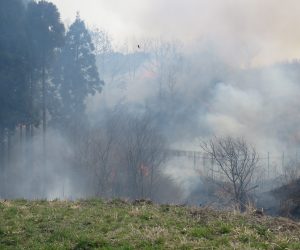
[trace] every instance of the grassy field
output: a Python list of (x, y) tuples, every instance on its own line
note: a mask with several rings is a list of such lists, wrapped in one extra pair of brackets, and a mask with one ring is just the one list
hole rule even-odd
[(206, 208), (191, 208), (167, 205), (154, 205), (143, 202), (133, 204), (118, 200), (109, 201), (91, 200), (71, 202), (57, 201), (50, 202), (44, 201), (30, 201), (21, 200), (17, 201), (0, 201), (0, 249), (300, 249), (300, 224), (287, 219), (229, 212), (219, 212)]

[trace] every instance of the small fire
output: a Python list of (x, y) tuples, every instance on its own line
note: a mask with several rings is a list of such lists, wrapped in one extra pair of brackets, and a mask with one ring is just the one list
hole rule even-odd
[(157, 78), (155, 77), (157, 76), (156, 73), (149, 70), (144, 70), (142, 73), (142, 78), (151, 79)]
[(141, 172), (143, 176), (148, 176), (149, 175), (149, 171), (148, 167), (143, 164), (141, 164), (140, 169)]

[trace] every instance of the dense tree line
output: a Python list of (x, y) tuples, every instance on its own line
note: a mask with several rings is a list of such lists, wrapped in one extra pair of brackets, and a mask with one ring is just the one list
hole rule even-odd
[(103, 84), (99, 77), (95, 63), (94, 48), (88, 31), (83, 20), (77, 15), (76, 20), (67, 31), (61, 21), (59, 11), (52, 2), (42, 1), (1, 0), (0, 5), (0, 163), (1, 173), (9, 167), (11, 146), (11, 138), (17, 133), (28, 138), (32, 137), (35, 130), (42, 130), (44, 154), (46, 151), (46, 131), (48, 123), (68, 131), (74, 124), (78, 124), (78, 118), (84, 116), (85, 106), (84, 100), (87, 96), (100, 91)]
[[(149, 51), (127, 54), (113, 52), (109, 35), (99, 30), (89, 31), (78, 13), (73, 24), (66, 30), (61, 20), (59, 11), (53, 3), (45, 1), (0, 0), (0, 197), (19, 197), (25, 193), (30, 198), (42, 198), (49, 197), (46, 191), (58, 186), (63, 198), (65, 194), (65, 179), (73, 181), (72, 192), (65, 196), (77, 194), (77, 198), (81, 196), (126, 197), (133, 199), (148, 198), (158, 201), (170, 201), (181, 193), (162, 172), (161, 168), (168, 159), (166, 134), (171, 139), (177, 131), (181, 133), (181, 126), (191, 110), (198, 108), (199, 96), (195, 97), (192, 105), (185, 105), (185, 85), (180, 86), (179, 74), (184, 64), (182, 57), (176, 46), (168, 43), (149, 44)], [(146, 108), (122, 105), (111, 108), (102, 107), (103, 111), (97, 119), (97, 124), (89, 124), (86, 112), (86, 98), (100, 92), (104, 83), (100, 78), (96, 64), (96, 54), (98, 58), (98, 67), (110, 83), (133, 81), (140, 65), (144, 63), (146, 70), (154, 76), (153, 89), (157, 88), (157, 92)], [(204, 144), (203, 149), (219, 163), (221, 172), (229, 179), (221, 184), (232, 183), (227, 191), (239, 205), (244, 205), (248, 191), (252, 188), (250, 181), (258, 159), (249, 157), (254, 155), (245, 142), (228, 140), (225, 149), (222, 141), (218, 143)], [(12, 192), (18, 181), (27, 182), (31, 181), (27, 192)], [(37, 144), (43, 154), (33, 154), (33, 135), (39, 133), (42, 143)], [(62, 159), (54, 159), (53, 151), (62, 151)], [(15, 145), (21, 145), (25, 140), (27, 145), (18, 151), (13, 149)], [(56, 138), (47, 127), (53, 128), (60, 133)], [(19, 158), (23, 163), (17, 163), (11, 158)], [(216, 145), (221, 146), (214, 151)], [(68, 147), (72, 153), (68, 154)]]
[[(158, 200), (168, 194), (162, 190), (169, 190), (172, 185), (170, 181), (160, 173), (160, 169), (166, 158), (165, 149), (166, 143), (151, 112), (132, 113), (125, 107), (116, 107), (116, 110), (106, 110), (97, 124), (89, 124), (86, 112), (86, 98), (100, 92), (104, 83), (99, 76), (95, 57), (110, 53), (112, 49), (106, 34), (98, 30), (92, 32), (87, 29), (84, 22), (77, 13), (74, 23), (66, 30), (61, 20), (59, 11), (53, 3), (47, 1), (1, 0), (0, 5), (0, 198), (9, 197), (44, 198), (49, 197), (49, 193), (53, 188), (59, 189), (60, 197), (65, 197), (65, 178), (73, 183), (71, 195), (78, 193), (85, 196), (124, 197), (135, 199), (147, 197)], [(113, 73), (119, 68), (115, 64)], [(107, 61), (103, 60), (102, 69)]]

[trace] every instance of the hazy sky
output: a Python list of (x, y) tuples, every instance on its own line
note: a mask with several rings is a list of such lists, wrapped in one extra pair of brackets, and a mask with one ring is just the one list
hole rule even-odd
[(128, 41), (132, 43), (150, 37), (157, 37), (169, 39), (177, 39), (194, 48), (196, 44), (208, 43), (225, 57), (244, 64), (271, 63), (275, 61), (300, 58), (300, 0), (294, 0), (177, 0), (52, 0), (59, 8), (62, 14), (62, 19), (68, 23), (74, 19), (77, 10), (80, 11), (81, 16), (89, 26), (100, 26), (109, 32), (117, 43)]

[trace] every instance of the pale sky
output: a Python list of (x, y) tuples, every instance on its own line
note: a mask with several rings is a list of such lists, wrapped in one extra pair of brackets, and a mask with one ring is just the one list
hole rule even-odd
[(70, 23), (76, 15), (76, 11), (80, 11), (81, 16), (89, 26), (96, 26), (103, 28), (111, 34), (115, 42), (120, 44), (128, 41), (134, 43), (145, 38), (162, 38), (179, 40), (188, 45), (194, 46), (203, 42), (210, 44), (223, 56), (236, 61), (241, 60), (241, 63), (258, 64), (267, 64), (279, 61), (300, 58), (300, 0), (294, 0), (52, 0), (58, 7), (62, 15), (62, 20)]

